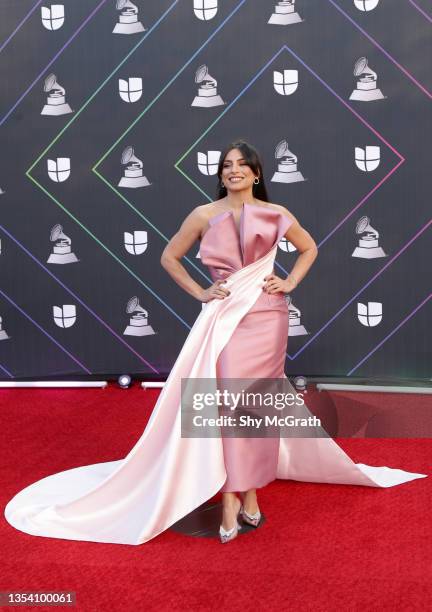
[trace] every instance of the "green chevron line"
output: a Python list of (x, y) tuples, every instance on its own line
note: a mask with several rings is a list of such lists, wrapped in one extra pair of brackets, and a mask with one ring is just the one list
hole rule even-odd
[[(240, 8), (248, 0), (241, 0), (239, 3), (211, 34), (207, 39), (192, 55), (177, 72), (134, 120), (93, 166), (92, 171), (115, 193), (144, 220), (164, 239), (168, 242), (170, 240), (152, 224), (150, 220), (133, 206), (126, 197), (115, 188), (113, 184), (98, 171), (98, 168), (101, 164), (112, 152), (118, 145), (142, 118), (153, 106), (172, 84), (186, 69), (196, 57), (208, 44)], [(195, 263), (185, 256), (184, 259), (209, 282), (213, 282)], [(203, 192), (203, 195), (210, 201), (209, 196)]]

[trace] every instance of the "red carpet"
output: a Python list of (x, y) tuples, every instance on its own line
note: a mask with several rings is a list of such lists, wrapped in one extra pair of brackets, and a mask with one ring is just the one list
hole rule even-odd
[[(0, 591), (72, 590), (76, 592), (78, 611), (202, 610), (233, 609), (244, 611), (268, 608), (275, 610), (426, 610), (432, 607), (431, 555), (432, 541), (431, 502), (432, 476), (388, 489), (275, 481), (259, 492), (260, 505), (267, 519), (262, 528), (223, 546), (217, 540), (184, 536), (169, 530), (141, 546), (127, 546), (58, 540), (27, 535), (10, 527), (3, 517), (4, 506), (13, 495), (25, 486), (49, 474), (76, 466), (123, 458), (140, 437), (159, 391), (144, 391), (137, 386), (127, 391), (112, 387), (102, 390), (0, 390), (2, 420), (1, 505), (1, 534)], [(431, 439), (344, 439), (337, 441), (356, 462), (400, 468), (410, 471), (431, 474)], [(396, 396), (362, 394), (361, 402), (389, 401)], [(27, 606), (19, 609), (32, 610), (53, 609)]]

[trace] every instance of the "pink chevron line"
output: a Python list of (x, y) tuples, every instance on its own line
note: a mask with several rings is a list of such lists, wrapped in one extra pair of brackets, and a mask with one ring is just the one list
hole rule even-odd
[(3, 50), (12, 39), (19, 30), (24, 24), (31, 15), (42, 2), (42, 0), (38, 0), (36, 3), (30, 10), (17, 26), (14, 30), (0, 47), (0, 54)]
[(424, 93), (432, 100), (432, 93), (424, 86), (420, 82), (416, 80), (414, 76), (403, 66), (389, 53), (369, 34), (352, 18), (333, 0), (328, 0), (334, 7), (362, 33), (393, 63)]
[(413, 7), (423, 15), (426, 19), (432, 23), (432, 17), (429, 15), (420, 7), (413, 1), (415, 0), (409, 0), (409, 1)]

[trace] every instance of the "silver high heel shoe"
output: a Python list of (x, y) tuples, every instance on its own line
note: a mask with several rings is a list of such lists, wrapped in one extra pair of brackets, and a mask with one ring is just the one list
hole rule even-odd
[(221, 543), (226, 543), (236, 538), (238, 534), (238, 532), (242, 527), (238, 521), (238, 517), (242, 509), (242, 505), (241, 505), (238, 513), (236, 519), (236, 525), (229, 530), (225, 530), (222, 525), (220, 525), (219, 534)]
[(258, 527), (261, 521), (262, 516), (259, 510), (254, 514), (252, 515), (247, 513), (242, 505), (240, 509), (240, 514), (243, 521), (244, 522), (254, 527)]

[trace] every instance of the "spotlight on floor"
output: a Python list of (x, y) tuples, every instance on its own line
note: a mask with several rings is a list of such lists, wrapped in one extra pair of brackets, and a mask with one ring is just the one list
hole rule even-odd
[(301, 392), (305, 392), (307, 387), (307, 379), (303, 376), (298, 376), (294, 378), (293, 382), (296, 389)]
[(127, 389), (130, 386), (131, 382), (131, 376), (126, 374), (122, 374), (124, 375), (119, 376), (118, 381), (119, 386), (123, 389)]

